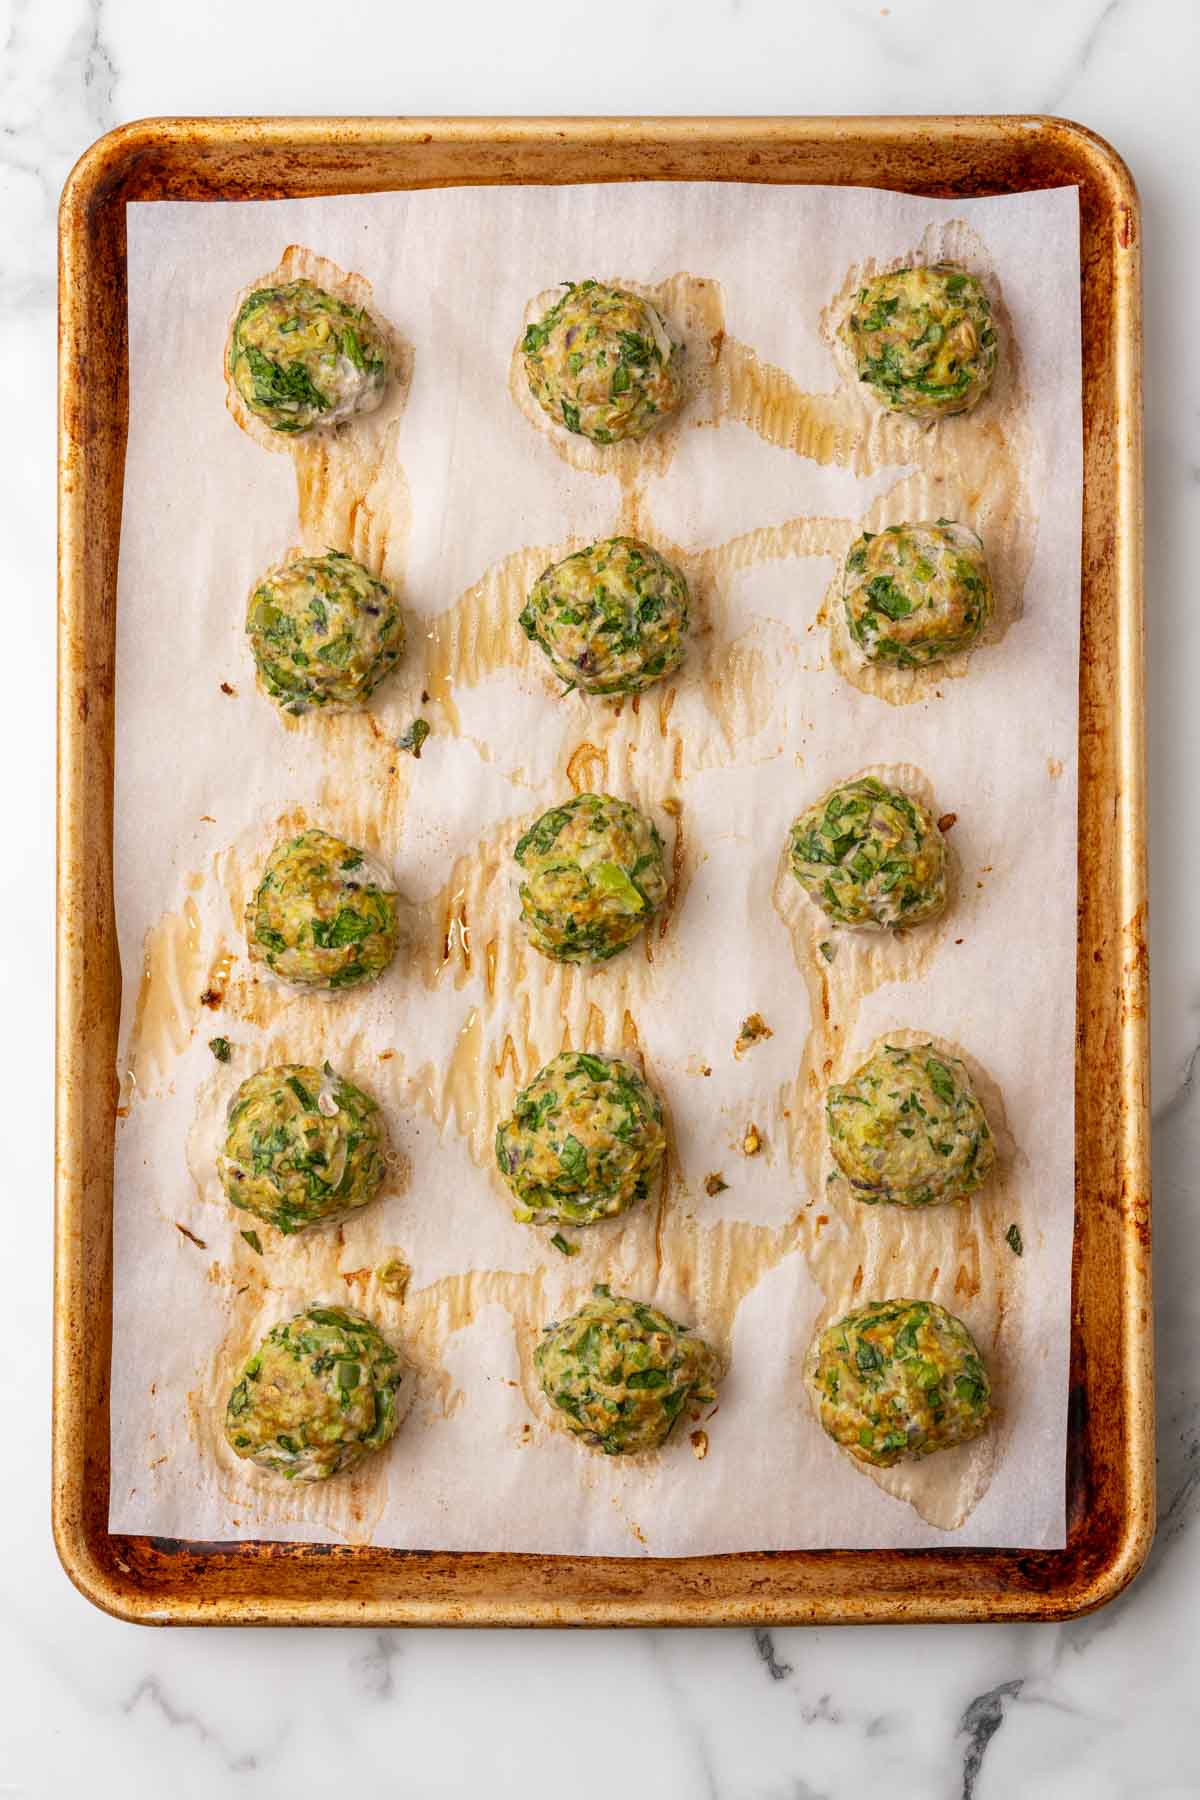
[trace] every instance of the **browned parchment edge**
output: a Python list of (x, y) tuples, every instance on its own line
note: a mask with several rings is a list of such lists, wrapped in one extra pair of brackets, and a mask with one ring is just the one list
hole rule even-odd
[[(94, 1604), (125, 1620), (152, 1623), (272, 1624), (683, 1625), (1066, 1619), (1110, 1601), (1142, 1567), (1154, 1530), (1142, 628), (1142, 484), (1140, 214), (1133, 178), (1109, 145), (1082, 126), (1045, 116), (790, 119), (156, 119), (119, 127), (86, 152), (66, 183), (60, 210), (58, 995), (53, 1513), (56, 1546), (69, 1577)], [(803, 1551), (680, 1559), (579, 1558), (254, 1543), (202, 1546), (108, 1533), (113, 1151), (120, 982), (112, 891), (115, 594), (127, 420), (125, 201), (277, 198), (440, 186), (642, 179), (865, 185), (938, 196), (974, 196), (1069, 184), (1080, 188), (1085, 458), (1080, 753), (1075, 1235), (1068, 1453), (1068, 1544), (1064, 1550)]]

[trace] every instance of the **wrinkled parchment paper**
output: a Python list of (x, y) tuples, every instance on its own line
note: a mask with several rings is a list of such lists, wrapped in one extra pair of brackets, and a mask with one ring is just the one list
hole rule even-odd
[[(111, 1527), (180, 1537), (368, 1540), (391, 1546), (643, 1555), (827, 1546), (1062, 1545), (1072, 1212), (1077, 672), (1081, 466), (1077, 200), (1073, 189), (952, 204), (868, 191), (652, 183), (639, 186), (475, 189), (265, 204), (129, 207), (131, 409), (119, 586), (116, 885), (124, 985), (116, 1208)], [(571, 1259), (512, 1218), (489, 1148), (516, 1088), (565, 1044), (639, 1057), (669, 1105), (673, 1152), (661, 1202), (586, 1232)], [(233, 1459), (219, 1429), (234, 1366), (268, 1327), (310, 1299), (361, 1306), (403, 1346), (416, 1374), (411, 1410), (391, 1449), (346, 1480), (291, 1488)], [(802, 1384), (803, 1355), (817, 1324), (870, 1297), (933, 1296), (968, 1321), (994, 1374), (997, 1421), (980, 1443), (880, 1475), (864, 1473), (823, 1436)], [(924, 1033), (967, 1058), (1001, 1146), (999, 1174), (970, 1206), (910, 1214), (858, 1205), (828, 1176), (820, 1098), (886, 1033)], [(228, 1096), (264, 1061), (328, 1059), (385, 1105), (394, 1153), (383, 1199), (340, 1227), (288, 1241), (223, 1204), (213, 1164)], [(716, 1415), (685, 1420), (661, 1456), (622, 1463), (590, 1453), (553, 1426), (530, 1373), (538, 1329), (584, 1300), (596, 1279), (664, 1306), (703, 1330), (730, 1360)], [(277, 269), (365, 298), (394, 331), (401, 375), (383, 409), (336, 438), (289, 448), (242, 429), (227, 407), (222, 348), (238, 292)], [(527, 397), (513, 352), (530, 304), (560, 280), (589, 274), (653, 294), (687, 337), (690, 393), (681, 419), (638, 447), (599, 450), (548, 425)], [(510, 880), (512, 843), (533, 817), (574, 790), (605, 789), (638, 801), (660, 824), (675, 875), (667, 913), (631, 952), (594, 971), (552, 966), (525, 948)], [(632, 704), (566, 696), (515, 623), (528, 584), (551, 559), (618, 529), (643, 534), (684, 567), (694, 590), (695, 637), (684, 671)], [(409, 624), (409, 653), (365, 714), (284, 721), (257, 690), (242, 627), (246, 594), (261, 571), (294, 547), (346, 549), (399, 584)], [(832, 337), (849, 294), (873, 269), (947, 254), (989, 282), (1006, 339), (1001, 375), (977, 413), (930, 429), (882, 417), (846, 374)], [(893, 942), (830, 931), (785, 870), (788, 823), (831, 783), (869, 768), (893, 774), (954, 815), (952, 905), (942, 920)], [(975, 524), (988, 544), (999, 604), (990, 638), (967, 663), (908, 677), (866, 675), (852, 666), (831, 599), (840, 556), (862, 527), (946, 515)], [(402, 895), (402, 952), (382, 983), (332, 999), (290, 995), (247, 964), (240, 913), (273, 840), (318, 823), (384, 858)], [(373, 1273), (389, 1257), (412, 1266), (403, 1303)], [(418, 714), (433, 728), (418, 762), (395, 742)], [(735, 1055), (740, 1022), (757, 1010), (773, 1035)], [(225, 1066), (206, 1047), (219, 1034), (235, 1045)]]

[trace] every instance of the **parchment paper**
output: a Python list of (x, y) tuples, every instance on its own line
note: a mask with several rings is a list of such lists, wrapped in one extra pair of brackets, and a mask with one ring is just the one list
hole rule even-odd
[[(119, 586), (116, 894), (124, 981), (116, 1210), (111, 1527), (192, 1538), (346, 1539), (407, 1547), (668, 1555), (798, 1546), (1062, 1545), (1072, 1212), (1077, 674), (1081, 484), (1078, 222), (1075, 190), (952, 203), (855, 190), (651, 184), (637, 186), (464, 190), (264, 204), (129, 207), (131, 409)], [(567, 1044), (640, 1056), (671, 1112), (671, 1166), (661, 1202), (586, 1232), (571, 1259), (513, 1218), (490, 1157), (495, 1123), (541, 1063)], [(414, 1364), (414, 1403), (393, 1445), (352, 1478), (292, 1488), (234, 1460), (219, 1429), (234, 1366), (268, 1327), (310, 1299), (355, 1304), (378, 1319)], [(800, 1379), (816, 1325), (871, 1297), (933, 1296), (968, 1321), (994, 1374), (998, 1417), (978, 1444), (873, 1478), (823, 1436)], [(212, 1170), (224, 1109), (238, 1082), (266, 1061), (328, 1059), (385, 1105), (395, 1154), (383, 1199), (340, 1227), (287, 1241), (228, 1209)], [(858, 1205), (829, 1178), (820, 1102), (881, 1035), (928, 1034), (967, 1057), (1001, 1145), (999, 1174), (971, 1205), (913, 1214)], [(583, 1301), (596, 1279), (662, 1305), (702, 1329), (730, 1360), (715, 1416), (686, 1420), (660, 1457), (623, 1462), (592, 1454), (554, 1426), (530, 1376), (539, 1327)], [(382, 411), (313, 446), (269, 446), (228, 411), (221, 352), (238, 293), (282, 264), (366, 298), (397, 334), (402, 377)], [(688, 338), (690, 395), (681, 419), (638, 447), (598, 450), (551, 427), (527, 398), (513, 352), (530, 304), (560, 279), (589, 274), (655, 294)], [(551, 559), (618, 529), (640, 533), (682, 564), (693, 586), (696, 632), (685, 670), (634, 705), (566, 696), (515, 623), (528, 584)], [(509, 872), (516, 835), (574, 788), (612, 790), (651, 811), (674, 859), (671, 902), (642, 945), (594, 971), (553, 966), (524, 946)], [(401, 586), (410, 649), (366, 714), (284, 721), (256, 688), (242, 620), (252, 582), (292, 547), (347, 549)], [(873, 269), (948, 253), (990, 283), (1006, 342), (995, 390), (975, 414), (930, 429), (881, 417), (840, 365), (832, 335), (848, 294)], [(785, 870), (789, 822), (830, 784), (870, 767), (893, 773), (952, 814), (953, 901), (944, 919), (893, 942), (831, 932)], [(989, 548), (999, 607), (990, 637), (967, 662), (919, 677), (873, 677), (852, 667), (831, 601), (841, 555), (863, 526), (946, 515), (975, 524)], [(402, 899), (402, 951), (377, 987), (329, 999), (289, 995), (247, 963), (241, 909), (275, 837), (309, 822), (337, 831), (393, 866)], [(372, 1273), (391, 1255), (413, 1269), (403, 1304)], [(418, 713), (433, 727), (419, 763), (394, 743)], [(757, 1010), (774, 1035), (735, 1056), (740, 1021)], [(206, 1047), (219, 1033), (236, 1046), (226, 1067)]]

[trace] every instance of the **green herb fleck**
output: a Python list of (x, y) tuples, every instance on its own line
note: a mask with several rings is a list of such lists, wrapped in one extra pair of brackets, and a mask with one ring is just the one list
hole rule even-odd
[(316, 1101), (298, 1077), (288, 1076), (285, 1084), (293, 1093), (307, 1112), (317, 1112)]
[(576, 1255), (579, 1251), (579, 1245), (568, 1241), (560, 1232), (555, 1232), (550, 1239), (551, 1244), (563, 1255), (569, 1257)]
[(1005, 1235), (1006, 1241), (1015, 1255), (1022, 1256), (1024, 1247), (1023, 1240), (1018, 1224), (1014, 1222), (1009, 1227)]
[(232, 1052), (232, 1045), (227, 1038), (217, 1036), (210, 1040), (208, 1046), (211, 1052), (218, 1062), (227, 1063), (231, 1060)]
[(818, 947), (821, 955), (828, 964), (832, 964), (835, 959), (837, 951), (837, 946), (828, 940), (822, 940)]
[(418, 716), (397, 740), (396, 748), (410, 753), (419, 761), (423, 744), (430, 734), (431, 728), (424, 718)]
[(588, 1174), (588, 1164), (587, 1155), (584, 1145), (572, 1135), (568, 1135), (559, 1152), (560, 1161), (567, 1177), (582, 1186), (586, 1182)]
[(401, 1257), (393, 1256), (378, 1267), (376, 1273), (379, 1283), (390, 1296), (403, 1304), (412, 1274), (411, 1266)]
[(261, 1241), (258, 1234), (255, 1230), (243, 1230), (239, 1234), (255, 1253), (261, 1256), (263, 1252)]
[(934, 1094), (948, 1105), (953, 1105), (957, 1099), (957, 1091), (953, 1076), (944, 1063), (934, 1058), (927, 1058), (925, 1066)]

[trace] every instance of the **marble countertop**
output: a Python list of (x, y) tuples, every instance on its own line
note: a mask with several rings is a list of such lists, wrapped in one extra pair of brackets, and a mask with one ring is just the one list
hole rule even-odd
[[(3, 0), (0, 72), (0, 371), (6, 412), (25, 426), (9, 438), (0, 493), (8, 612), (21, 667), (0, 721), (12, 832), (0, 873), (6, 1024), (0, 1066), (29, 1120), (6, 1153), (9, 1348), (1, 1376), (11, 1420), (0, 1511), (0, 1795), (127, 1795), (319, 1792), (600, 1797), (625, 1777), (659, 1800), (837, 1800), (884, 1788), (896, 1800), (1127, 1800), (1200, 1794), (1200, 1748), (1193, 1728), (1200, 1655), (1194, 1621), (1200, 1590), (1200, 1383), (1192, 1339), (1200, 1249), (1194, 1170), (1200, 1157), (1199, 809), (1185, 783), (1200, 749), (1200, 612), (1186, 574), (1187, 531), (1200, 523), (1200, 344), (1191, 279), (1200, 242), (1196, 73), (1200, 63), (1200, 10), (1187, 0), (1016, 0), (988, 9), (953, 0), (691, 0), (630, 0), (413, 8), (369, 0), (337, 9), (308, 0), (258, 10), (229, 0)], [(55, 205), (67, 169), (91, 140), (117, 122), (147, 114), (267, 112), (1056, 112), (1087, 122), (1128, 159), (1144, 197), (1146, 254), (1149, 747), (1152, 814), (1156, 1199), (1161, 1512), (1157, 1543), (1140, 1581), (1102, 1613), (1062, 1627), (562, 1634), (146, 1632), (90, 1610), (59, 1571), (48, 1530), (48, 1457), (53, 774)], [(594, 1755), (599, 1712), (608, 1755)]]

